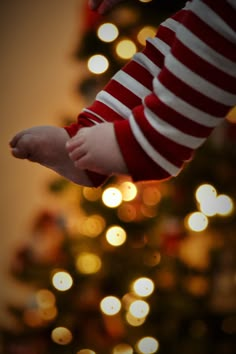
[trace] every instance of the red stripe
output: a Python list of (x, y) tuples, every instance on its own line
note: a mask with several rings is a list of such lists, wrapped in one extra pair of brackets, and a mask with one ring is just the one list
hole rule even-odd
[(106, 92), (110, 94), (115, 98), (125, 105), (131, 109), (136, 106), (140, 104), (141, 104), (141, 99), (128, 89), (124, 86), (122, 85), (118, 82), (114, 80), (111, 80), (105, 89)]
[(184, 161), (188, 160), (191, 156), (193, 149), (183, 146), (180, 140), (179, 144), (166, 137), (162, 135), (157, 131), (153, 129), (153, 128), (149, 123), (143, 113), (143, 107), (137, 107), (134, 111), (134, 116), (137, 117), (136, 122), (139, 125), (140, 129), (148, 141), (158, 153), (164, 157), (167, 160), (176, 166), (181, 167)]
[(230, 107), (223, 104), (221, 104), (214, 100), (197, 91), (178, 78), (174, 75), (166, 68), (164, 68), (158, 77), (159, 81), (168, 89), (175, 95), (191, 105), (203, 111), (216, 117), (224, 117), (228, 112)]
[(145, 98), (145, 103), (148, 108), (161, 119), (177, 129), (181, 131), (186, 134), (201, 138), (206, 137), (212, 132), (212, 128), (206, 127), (200, 124), (193, 121), (187, 117), (184, 116), (174, 110), (174, 107), (170, 107), (160, 101), (158, 97), (153, 94)]
[[(97, 114), (102, 117), (105, 121), (110, 122), (112, 122), (116, 120), (122, 120), (125, 118), (110, 108), (106, 105), (99, 101), (95, 101), (88, 109), (89, 109)], [(98, 121), (98, 120), (95, 115), (90, 114), (87, 112), (82, 112), (82, 116), (83, 115), (87, 117), (90, 117), (95, 120)]]
[[(189, 11), (188, 15), (184, 18), (183, 25), (187, 28), (206, 44), (217, 52), (226, 57), (230, 60), (236, 61), (236, 48), (231, 41), (228, 40), (210, 27), (207, 23), (203, 22), (199, 17)], [(220, 32), (220, 26), (219, 29)]]
[(227, 1), (219, 0), (204, 0), (204, 3), (207, 5), (223, 19), (235, 32), (236, 30), (236, 9), (230, 5)]
[(169, 173), (164, 170), (152, 160), (146, 154), (137, 142), (133, 135), (132, 131), (129, 124), (128, 120), (114, 122), (114, 126), (117, 139), (120, 148), (123, 156), (130, 175), (135, 182), (139, 181), (150, 180), (162, 180), (166, 179), (170, 177)]
[(232, 94), (236, 94), (236, 78), (229, 75), (207, 62), (199, 56), (193, 52), (181, 42), (176, 39), (176, 45), (172, 48), (172, 53), (177, 59), (194, 72), (220, 88), (224, 89)]
[(139, 82), (144, 86), (150, 90), (152, 90), (152, 83), (153, 77), (147, 69), (138, 63), (134, 61), (130, 61), (126, 66), (122, 68), (122, 72), (123, 71), (135, 79)]

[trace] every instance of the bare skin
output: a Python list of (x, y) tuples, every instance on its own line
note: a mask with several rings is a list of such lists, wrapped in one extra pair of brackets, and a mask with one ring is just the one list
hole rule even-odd
[(79, 169), (86, 169), (106, 175), (117, 174), (127, 174), (128, 172), (122, 155), (119, 148), (116, 138), (113, 125), (112, 123), (103, 123), (87, 128), (83, 128), (71, 139), (66, 144), (66, 146), (69, 156), (74, 163), (75, 167)]
[(66, 142), (70, 140), (70, 137), (64, 128), (49, 126), (37, 126), (21, 131), (15, 135), (10, 142), (11, 151), (13, 156), (20, 159), (27, 159), (30, 161), (38, 163), (54, 171), (73, 182), (85, 186), (93, 186), (85, 171), (81, 170), (77, 167), (75, 167), (72, 161), (69, 157), (65, 147)]

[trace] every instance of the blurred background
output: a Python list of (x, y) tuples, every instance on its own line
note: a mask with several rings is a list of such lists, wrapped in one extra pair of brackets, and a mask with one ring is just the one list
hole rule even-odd
[(198, 152), (193, 162), (174, 180), (163, 183), (154, 182), (133, 184), (126, 178), (110, 179), (101, 189), (82, 188), (66, 181), (41, 166), (12, 158), (8, 148), (9, 139), (19, 130), (36, 125), (64, 125), (74, 121), (81, 108), (91, 103), (95, 95), (118, 69), (145, 45), (145, 37), (154, 36), (159, 23), (169, 15), (182, 7), (185, 1), (140, 0), (123, 2), (106, 17), (99, 16), (88, 9), (86, 1), (73, 0), (69, 1), (57, 0), (34, 2), (27, 0), (19, 2), (3, 0), (0, 5), (1, 27), (1, 140), (1, 233), (0, 266), (1, 289), (0, 296), (0, 354), (46, 354), (50, 353), (91, 354), (128, 354), (132, 353), (149, 354), (157, 352), (161, 354), (232, 354), (235, 348), (236, 318), (236, 276), (235, 247), (236, 219), (235, 215), (236, 189), (235, 181), (236, 175), (236, 109), (230, 112), (225, 122)]

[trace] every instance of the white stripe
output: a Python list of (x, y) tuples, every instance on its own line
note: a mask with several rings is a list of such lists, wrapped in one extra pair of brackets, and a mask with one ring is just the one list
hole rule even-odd
[(215, 51), (191, 32), (184, 26), (180, 25), (177, 34), (178, 39), (193, 52), (214, 66), (215, 66), (220, 70), (236, 78), (236, 71), (235, 67), (236, 64), (232, 61), (223, 56), (219, 53)]
[(139, 52), (134, 55), (132, 59), (136, 62), (144, 67), (152, 76), (156, 76), (159, 74), (160, 70), (160, 68), (156, 65), (146, 56), (141, 52)]
[(158, 98), (168, 106), (187, 118), (204, 126), (209, 127), (216, 127), (220, 122), (221, 124), (221, 119), (213, 116), (191, 105), (175, 95), (159, 82), (156, 77), (153, 82), (154, 91)]
[(179, 22), (174, 19), (170, 17), (171, 18), (169, 18), (163, 22), (162, 21), (161, 26), (163, 26), (169, 29), (175, 33), (176, 33), (177, 30), (180, 23), (181, 22)]
[(136, 139), (147, 155), (158, 165), (170, 174), (170, 175), (175, 176), (179, 173), (180, 169), (167, 160), (157, 152), (145, 137), (140, 129), (136, 123), (136, 122), (133, 116), (131, 115), (129, 120), (132, 131)]
[(189, 10), (190, 10), (194, 13), (204, 22), (209, 26), (215, 31), (217, 32), (233, 43), (236, 43), (236, 34), (230, 26), (215, 12), (202, 1), (197, 0), (199, 1), (192, 1), (192, 3), (188, 6)]
[(150, 94), (151, 91), (144, 86), (134, 78), (125, 72), (121, 70), (120, 70), (113, 76), (113, 80), (117, 81), (119, 83), (123, 86), (125, 87), (133, 93), (138, 97), (142, 99), (147, 95)]
[(153, 113), (150, 109), (146, 108), (145, 109), (145, 116), (147, 120), (154, 129), (159, 133), (165, 137), (180, 145), (193, 149), (195, 149), (201, 145), (206, 139), (204, 138), (198, 138), (184, 133), (166, 122), (161, 119)]
[(164, 42), (164, 41), (157, 37), (152, 37), (154, 38), (148, 38), (147, 41), (148, 42), (158, 50), (164, 57), (168, 54), (170, 50), (170, 46)]
[[(96, 113), (91, 110), (87, 108), (85, 108), (81, 111), (84, 112), (86, 112), (93, 115), (99, 119), (100, 120), (102, 121), (100, 122), (106, 122), (106, 120), (102, 117)], [(99, 122), (95, 121), (91, 118), (86, 117), (86, 118), (95, 124), (99, 124)]]
[(125, 119), (127, 119), (129, 116), (131, 112), (131, 110), (126, 106), (107, 92), (102, 90), (103, 91), (100, 91), (96, 97), (96, 100), (101, 102), (123, 117)]
[(165, 65), (168, 69), (171, 72), (181, 80), (191, 87), (195, 89), (201, 93), (217, 102), (221, 102), (223, 104), (232, 106), (236, 104), (236, 96), (216, 86), (198, 75), (191, 70), (183, 64), (170, 53), (166, 58)]

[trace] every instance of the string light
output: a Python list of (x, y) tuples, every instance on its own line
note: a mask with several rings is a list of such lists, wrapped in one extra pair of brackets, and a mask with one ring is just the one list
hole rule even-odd
[(129, 312), (135, 317), (138, 318), (142, 318), (147, 316), (150, 310), (150, 308), (149, 304), (145, 301), (141, 300), (135, 300), (137, 301), (132, 302), (129, 308)]
[(37, 290), (36, 297), (36, 301), (38, 306), (43, 309), (52, 307), (55, 305), (56, 299), (55, 295), (50, 291), (46, 289), (42, 289), (38, 291)]
[(114, 348), (112, 352), (112, 354), (133, 354), (133, 350), (131, 346), (127, 344), (123, 343), (121, 343), (114, 347)]
[(113, 296), (108, 296), (104, 298), (103, 299), (100, 303), (100, 308), (103, 313), (110, 316), (117, 314), (120, 311), (121, 307), (121, 302), (117, 297)]
[(80, 253), (76, 261), (76, 267), (78, 271), (84, 274), (93, 274), (97, 272), (101, 269), (102, 262), (99, 256), (93, 253), (85, 252), (81, 252), (83, 253)]
[(58, 311), (56, 307), (54, 305), (53, 307), (40, 309), (39, 312), (40, 315), (43, 320), (47, 321), (51, 321), (55, 319), (58, 314)]
[(99, 39), (105, 42), (111, 42), (115, 40), (118, 37), (119, 33), (117, 26), (111, 23), (105, 23), (101, 25), (100, 25), (97, 31), (97, 36), (98, 34)]
[(77, 354), (96, 354), (93, 350), (87, 349), (83, 349), (79, 351), (78, 350)]
[(133, 285), (133, 288), (135, 292), (137, 295), (145, 297), (151, 295), (154, 290), (154, 284), (152, 280), (148, 278), (144, 277), (143, 277), (136, 280), (135, 281)]
[(156, 33), (156, 29), (154, 27), (150, 26), (146, 26), (144, 27), (138, 32), (137, 37), (138, 40), (141, 45), (145, 45), (146, 41), (147, 38), (154, 37)]
[(118, 247), (116, 246), (121, 246), (126, 240), (126, 233), (124, 229), (122, 227), (118, 226), (112, 226), (107, 230), (106, 235), (107, 242), (113, 246)]
[(119, 187), (120, 192), (121, 190), (122, 196), (123, 201), (131, 201), (136, 198), (137, 194), (137, 188), (135, 184), (131, 182), (127, 181), (125, 182), (123, 182)]
[(209, 184), (203, 184), (199, 186), (196, 191), (195, 194), (196, 199), (200, 204), (206, 202), (208, 198), (216, 198), (217, 192), (214, 186), (213, 186)]
[(105, 72), (108, 69), (109, 65), (108, 59), (104, 56), (100, 54), (96, 54), (89, 58), (88, 63), (87, 63), (89, 71), (95, 74), (101, 74)]
[(59, 271), (55, 273), (52, 278), (52, 283), (55, 288), (60, 291), (64, 291), (68, 290), (72, 287), (73, 283), (73, 280), (71, 276), (68, 272), (63, 271)]
[(105, 189), (102, 195), (102, 200), (104, 204), (108, 207), (113, 208), (118, 207), (122, 202), (122, 195), (119, 189), (115, 187), (107, 187), (109, 188)]
[(69, 344), (72, 340), (72, 334), (70, 330), (68, 328), (64, 327), (56, 327), (51, 333), (51, 337), (54, 342), (61, 345), (65, 345)]
[(140, 354), (152, 354), (157, 352), (159, 348), (159, 344), (157, 340), (155, 338), (151, 337), (145, 337), (141, 339), (140, 339), (137, 344), (137, 349), (138, 349)]
[(96, 237), (100, 234), (101, 234), (105, 227), (105, 223), (106, 224), (104, 219), (101, 215), (97, 214), (93, 214), (95, 215), (91, 215), (85, 218), (81, 224), (82, 224), (82, 226), (81, 230), (83, 234), (87, 236), (92, 238)]
[(202, 231), (206, 229), (208, 225), (208, 220), (207, 216), (200, 212), (194, 212), (187, 216), (187, 224), (190, 229), (196, 232), (198, 232)]
[(116, 52), (119, 57), (123, 59), (130, 59), (136, 53), (137, 49), (136, 45), (135, 44), (132, 40), (128, 39), (123, 39), (119, 41), (116, 46)]
[(129, 312), (127, 312), (126, 315), (126, 320), (130, 326), (136, 327), (140, 326), (145, 322), (146, 318), (147, 317), (138, 318), (134, 316)]
[(228, 196), (223, 194), (219, 195), (218, 195), (216, 199), (216, 210), (217, 214), (221, 215), (222, 216), (226, 216), (230, 215), (233, 211), (234, 207), (232, 199)]

